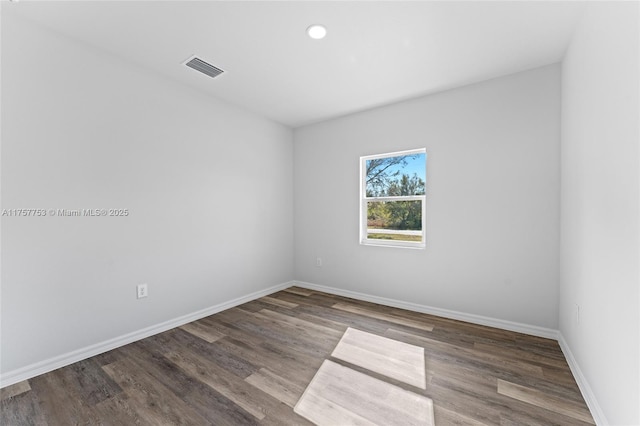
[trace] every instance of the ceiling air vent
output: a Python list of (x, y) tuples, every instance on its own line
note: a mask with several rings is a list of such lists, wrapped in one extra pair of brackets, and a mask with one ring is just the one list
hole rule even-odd
[(193, 56), (187, 60), (184, 64), (189, 67), (195, 70), (214, 78), (218, 76), (224, 72), (223, 70), (212, 65), (195, 56)]

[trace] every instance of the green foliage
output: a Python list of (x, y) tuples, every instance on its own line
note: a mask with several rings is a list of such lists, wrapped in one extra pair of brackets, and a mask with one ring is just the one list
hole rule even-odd
[[(367, 209), (368, 228), (375, 228), (405, 230), (422, 230), (422, 210), (420, 201), (380, 201), (378, 202), (369, 202)], [(411, 177), (405, 174), (388, 183), (387, 190), (383, 196), (398, 196), (421, 195), (425, 193), (425, 182), (415, 174)]]
[(389, 213), (389, 219), (388, 224), (390, 229), (409, 230), (420, 230), (422, 227), (421, 208), (420, 201), (400, 201), (396, 202), (388, 202), (384, 204)]
[(388, 196), (400, 196), (421, 195), (425, 195), (425, 182), (415, 174), (411, 177), (405, 174), (403, 174), (400, 179), (389, 182), (387, 193)]
[(390, 213), (384, 202), (369, 202), (368, 205), (367, 217), (368, 221), (368, 226), (374, 228), (384, 228), (385, 224), (389, 223), (390, 219)]

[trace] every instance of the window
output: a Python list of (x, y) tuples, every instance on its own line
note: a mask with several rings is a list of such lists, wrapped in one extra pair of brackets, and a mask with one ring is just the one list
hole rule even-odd
[(426, 163), (427, 155), (425, 149), (406, 151), (361, 157), (360, 244), (418, 248), (425, 248), (425, 225)]

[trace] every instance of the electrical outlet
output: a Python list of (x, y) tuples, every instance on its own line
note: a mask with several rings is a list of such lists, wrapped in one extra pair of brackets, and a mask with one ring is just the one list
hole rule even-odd
[(148, 288), (146, 283), (142, 284), (137, 285), (137, 297), (138, 299), (143, 298), (148, 296)]
[(317, 267), (321, 267), (323, 264), (322, 258), (318, 257), (317, 257), (316, 261), (316, 265)]

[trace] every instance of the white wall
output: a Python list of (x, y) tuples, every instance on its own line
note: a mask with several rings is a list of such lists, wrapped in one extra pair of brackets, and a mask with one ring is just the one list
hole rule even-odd
[[(189, 90), (91, 47), (80, 44), (4, 13), (2, 26), (2, 208), (82, 209), (87, 208), (129, 208), (129, 217), (2, 217), (2, 292), (1, 369), (4, 373), (291, 280), (293, 275), (292, 130)], [(149, 298), (135, 299), (135, 285), (141, 282), (149, 282)]]
[[(557, 329), (559, 263), (559, 152), (560, 70), (557, 64), (297, 129), (294, 133), (295, 278), (300, 281), (444, 309), (553, 329)], [(426, 147), (428, 155), (427, 186), (426, 251), (359, 245), (358, 232), (359, 156), (421, 147)], [(316, 268), (316, 257), (322, 257), (325, 265)]]
[[(639, 90), (638, 29), (639, 11), (637, 2), (590, 3), (573, 38), (562, 66), (561, 239), (560, 331), (597, 403), (591, 408), (602, 424), (627, 425), (640, 425), (640, 374), (639, 235), (639, 113), (638, 98)], [(576, 318), (576, 305), (580, 306), (579, 323)]]

